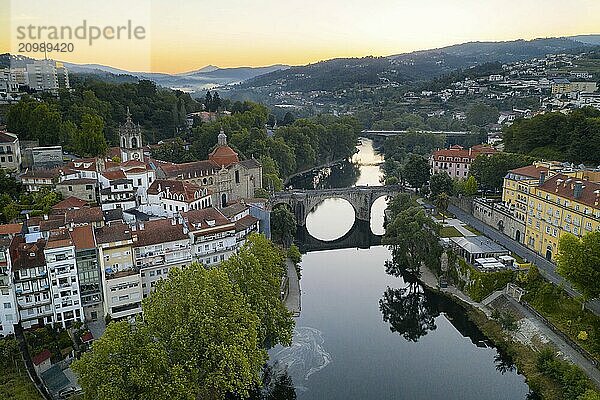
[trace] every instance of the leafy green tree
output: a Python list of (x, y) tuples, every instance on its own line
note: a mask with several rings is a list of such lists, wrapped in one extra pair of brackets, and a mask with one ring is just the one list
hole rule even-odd
[(282, 124), (283, 125), (285, 126), (290, 125), (295, 121), (295, 119), (294, 115), (290, 112), (286, 112), (283, 119)]
[(559, 241), (557, 260), (557, 272), (571, 283), (583, 296), (584, 302), (600, 296), (600, 261), (600, 232), (593, 232), (587, 234), (581, 238), (568, 234), (562, 235)]
[(533, 158), (519, 154), (507, 153), (495, 153), (497, 154), (487, 155), (482, 154), (476, 157), (470, 167), (469, 174), (475, 178), (477, 183), (485, 190), (496, 191), (501, 191), (504, 178), (509, 170), (519, 168), (531, 164), (534, 160)]
[(440, 271), (440, 258), (442, 249), (438, 241), (439, 226), (418, 206), (412, 206), (397, 214), (392, 213), (391, 222), (387, 224), (385, 234), (383, 238), (383, 244), (391, 246), (393, 254), (394, 262), (390, 264), (386, 272), (393, 275), (398, 276), (407, 273), (416, 277), (420, 276), (420, 268), (422, 263), (434, 271)]
[(285, 247), (289, 247), (292, 243), (297, 229), (295, 216), (287, 207), (282, 205), (283, 206), (276, 206), (271, 213), (271, 226), (272, 238), (274, 242), (282, 245)]
[(82, 156), (97, 156), (105, 154), (108, 148), (103, 132), (104, 124), (102, 118), (97, 115), (85, 114), (82, 118), (81, 127), (76, 136), (73, 146), (76, 153)]
[(454, 183), (452, 179), (446, 172), (440, 172), (432, 175), (430, 179), (430, 197), (435, 198), (442, 193), (445, 193), (451, 195), (454, 189)]
[(403, 169), (404, 177), (409, 184), (414, 188), (418, 190), (426, 183), (429, 181), (430, 175), (430, 167), (427, 159), (421, 156), (412, 154)]
[(199, 398), (224, 399), (226, 394), (233, 393), (246, 398), (250, 390), (260, 382), (259, 372), (267, 357), (266, 352), (260, 345), (259, 339), (260, 319), (252, 309), (237, 285), (231, 283), (226, 272), (218, 268), (208, 270), (197, 263), (183, 269), (172, 269), (167, 279), (158, 282), (155, 293), (143, 301), (144, 321), (131, 324), (125, 321), (110, 323), (104, 335), (95, 342), (91, 351), (86, 353), (72, 365), (78, 376), (86, 399), (195, 399)]
[(477, 126), (482, 127), (488, 124), (497, 122), (499, 117), (499, 113), (497, 108), (492, 106), (487, 105), (479, 102), (475, 104), (468, 109), (466, 113), (466, 120), (468, 124)]
[(281, 191), (283, 188), (283, 181), (280, 177), (279, 171), (275, 162), (272, 157), (267, 156), (261, 157), (261, 163), (263, 167), (263, 180), (262, 184), (263, 188), (275, 191)]
[(447, 211), (449, 204), (449, 195), (444, 192), (443, 192), (439, 194), (434, 198), (434, 204), (437, 210), (442, 216), (442, 222), (446, 221), (445, 220), (445, 212)]
[(475, 177), (471, 175), (471, 176), (468, 177), (464, 183), (464, 195), (469, 196), (473, 196), (477, 194), (478, 190), (478, 185), (477, 181)]
[(250, 236), (236, 255), (222, 262), (220, 268), (227, 273), (232, 282), (236, 282), (247, 302), (259, 317), (261, 321), (259, 328), (259, 340), (265, 347), (270, 348), (277, 344), (290, 345), (294, 323), (290, 313), (279, 298), (281, 282), (286, 270), (284, 253), (262, 235), (255, 234)]
[(298, 247), (294, 244), (292, 244), (288, 250), (287, 255), (295, 264), (299, 264), (302, 260), (302, 256)]

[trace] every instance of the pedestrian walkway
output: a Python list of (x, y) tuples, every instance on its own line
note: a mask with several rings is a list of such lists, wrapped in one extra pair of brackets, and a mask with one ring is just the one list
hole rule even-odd
[(447, 219), (445, 223), (444, 222), (444, 226), (449, 227), (453, 227), (457, 230), (465, 237), (471, 237), (478, 236), (465, 227), (466, 224), (462, 221), (458, 219), (454, 218), (450, 218), (452, 219)]
[(288, 309), (294, 317), (299, 317), (301, 310), (301, 303), (300, 284), (298, 274), (294, 262), (288, 258), (286, 261), (287, 274), (289, 287), (287, 293), (285, 300), (285, 304)]

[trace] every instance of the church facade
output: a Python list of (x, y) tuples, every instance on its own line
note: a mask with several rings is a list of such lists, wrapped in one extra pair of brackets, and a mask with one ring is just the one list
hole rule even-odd
[(212, 195), (212, 204), (220, 208), (224, 207), (229, 203), (242, 198), (250, 198), (255, 196), (255, 190), (262, 186), (262, 166), (256, 159), (240, 160), (238, 155), (227, 143), (227, 136), (221, 130), (216, 148), (209, 155), (208, 160), (198, 161), (180, 164), (157, 162), (156, 178), (181, 180), (193, 183), (208, 190)]

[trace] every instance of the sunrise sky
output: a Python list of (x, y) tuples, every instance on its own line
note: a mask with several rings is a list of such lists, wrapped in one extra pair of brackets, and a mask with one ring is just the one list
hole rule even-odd
[[(506, 40), (599, 33), (600, 0), (413, 0), (303, 0), (215, 0), (105, 0), (101, 2), (74, 0), (0, 0), (0, 52), (16, 53), (20, 41), (16, 39), (17, 26), (37, 25), (79, 26), (84, 19), (98, 26), (113, 26), (126, 24), (129, 19), (136, 25), (144, 26), (147, 36), (146, 40), (100, 40), (90, 47), (86, 41), (75, 41), (74, 53), (62, 53), (51, 58), (78, 63), (97, 63), (134, 71), (183, 72), (211, 64), (222, 67), (282, 64), (303, 64), (336, 57), (375, 55), (386, 55), (470, 41)], [(44, 54), (26, 53), (31, 57), (42, 58)]]

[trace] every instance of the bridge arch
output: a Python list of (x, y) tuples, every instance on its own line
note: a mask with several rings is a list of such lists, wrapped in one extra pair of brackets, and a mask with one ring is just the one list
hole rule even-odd
[(298, 190), (278, 192), (271, 196), (269, 203), (271, 209), (279, 204), (286, 204), (293, 210), (296, 217), (297, 224), (305, 227), (307, 215), (322, 201), (329, 198), (340, 198), (349, 202), (355, 210), (355, 219), (362, 221), (370, 221), (371, 217), (371, 210), (374, 202), (382, 196), (394, 196), (402, 191), (402, 187), (398, 185), (390, 185), (386, 186), (359, 186), (346, 188), (313, 190)]

